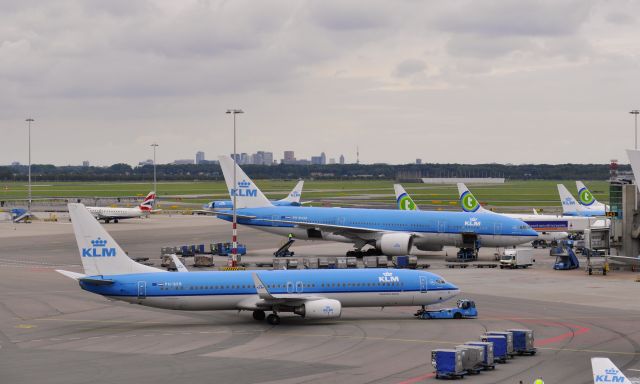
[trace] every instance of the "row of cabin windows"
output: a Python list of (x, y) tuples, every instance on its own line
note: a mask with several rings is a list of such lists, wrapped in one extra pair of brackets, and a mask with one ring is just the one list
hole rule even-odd
[[(390, 286), (403, 286), (403, 282), (384, 282), (372, 283), (323, 283), (319, 286), (323, 288), (367, 287)], [(190, 286), (188, 290), (202, 290), (225, 289), (256, 289), (256, 285), (213, 285), (211, 286)], [(267, 288), (286, 288), (287, 284), (267, 284)], [(180, 286), (171, 288), (162, 286), (160, 290), (182, 290), (186, 288)], [(315, 288), (317, 284), (303, 284), (303, 288)], [(296, 285), (291, 285), (291, 287), (296, 287)]]

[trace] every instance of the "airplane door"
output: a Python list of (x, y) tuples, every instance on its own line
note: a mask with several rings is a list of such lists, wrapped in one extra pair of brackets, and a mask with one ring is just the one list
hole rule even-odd
[(446, 230), (446, 223), (442, 221), (438, 221), (438, 232), (440, 233), (444, 233)]
[(425, 276), (421, 276), (419, 277), (420, 281), (420, 292), (423, 293), (423, 292), (427, 292), (427, 279)]
[(143, 299), (146, 298), (146, 281), (138, 281), (138, 297), (139, 299)]
[(297, 283), (296, 281), (295, 287), (296, 293), (303, 293), (303, 287), (304, 287), (302, 282), (298, 281)]
[(294, 286), (295, 285), (291, 282), (287, 282), (287, 293), (295, 293)]
[(502, 224), (498, 223), (497, 223), (495, 224), (494, 225), (494, 235), (500, 235), (502, 232)]

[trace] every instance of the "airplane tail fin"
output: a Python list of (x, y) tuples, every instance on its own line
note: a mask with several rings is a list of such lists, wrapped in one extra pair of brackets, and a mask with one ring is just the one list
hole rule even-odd
[(599, 357), (593, 357), (591, 360), (594, 384), (605, 383), (610, 383), (631, 384), (631, 382), (616, 366), (609, 358)]
[(557, 184), (557, 186), (563, 210), (563, 214), (571, 215), (571, 214), (575, 215), (580, 211), (580, 207), (576, 200), (573, 196), (563, 184)]
[[(248, 208), (269, 207), (273, 205), (271, 203), (260, 190), (237, 164), (235, 164), (232, 158), (228, 156), (220, 156), (219, 159), (221, 168), (232, 200), (235, 193), (236, 198), (236, 209)], [(233, 178), (234, 165), (235, 165), (237, 185), (234, 187)]]
[(483, 212), (488, 211), (480, 205), (480, 204), (473, 194), (469, 190), (464, 183), (457, 183), (457, 186), (459, 194), (459, 202), (462, 209), (466, 212)]
[(146, 211), (150, 212), (154, 209), (156, 201), (156, 195), (154, 191), (150, 191), (144, 200), (138, 207), (141, 211)]
[(68, 208), (81, 259), (85, 274), (90, 276), (101, 275), (110, 275), (140, 273), (162, 272), (163, 270), (140, 264), (132, 260), (82, 204), (76, 203), (69, 203)]
[(280, 200), (280, 201), (293, 203), (298, 204), (300, 204), (300, 201), (303, 188), (304, 184), (304, 180), (299, 180), (295, 187), (293, 189), (289, 194), (288, 196)]
[(399, 184), (394, 184), (394, 188), (397, 204), (398, 210), (419, 210), (419, 209), (413, 200), (408, 194), (403, 187)]

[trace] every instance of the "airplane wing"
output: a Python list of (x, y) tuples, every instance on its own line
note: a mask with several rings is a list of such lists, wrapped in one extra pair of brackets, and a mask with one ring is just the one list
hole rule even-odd
[(258, 220), (269, 222), (273, 222), (296, 225), (301, 228), (318, 229), (328, 232), (341, 235), (345, 235), (345, 233), (375, 233), (388, 232), (388, 231), (377, 229), (361, 227), (333, 224), (317, 223), (300, 221), (284, 219), (262, 219), (262, 218)]
[(270, 293), (268, 289), (266, 284), (264, 284), (260, 278), (257, 273), (252, 273), (252, 277), (257, 290), (258, 296), (263, 302), (256, 305), (271, 305), (276, 303), (285, 304), (294, 304), (308, 301), (326, 299), (325, 297), (317, 296), (304, 296), (296, 295), (295, 297), (291, 297), (284, 295), (275, 295)]
[(609, 258), (608, 259), (616, 263), (621, 264), (640, 265), (640, 257), (619, 256), (615, 256), (611, 255), (607, 257)]
[(170, 256), (178, 272), (188, 272), (188, 270), (185, 266), (179, 259), (176, 254), (171, 254)]

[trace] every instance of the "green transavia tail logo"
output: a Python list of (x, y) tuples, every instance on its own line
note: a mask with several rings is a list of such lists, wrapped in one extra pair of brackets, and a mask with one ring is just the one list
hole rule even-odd
[(581, 204), (585, 205), (589, 205), (593, 204), (595, 200), (594, 197), (587, 188), (584, 188), (580, 190), (578, 194)]
[(412, 199), (405, 193), (400, 196), (399, 197), (397, 201), (398, 203), (398, 208), (401, 210), (416, 210), (416, 206)]
[(468, 191), (465, 191), (462, 195), (460, 199), (461, 204), (464, 211), (469, 212), (474, 212), (478, 210), (480, 206), (478, 202), (474, 196)]

